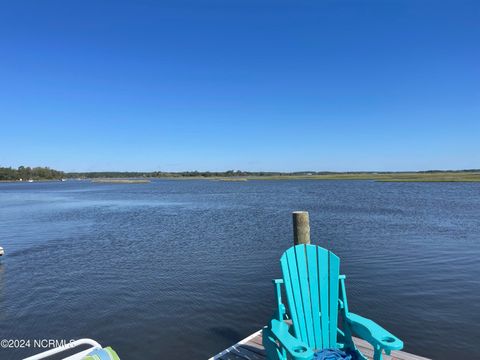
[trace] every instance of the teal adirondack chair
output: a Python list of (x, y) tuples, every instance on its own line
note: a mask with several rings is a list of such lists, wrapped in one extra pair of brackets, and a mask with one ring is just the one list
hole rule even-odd
[[(352, 333), (367, 341), (374, 347), (374, 360), (381, 360), (383, 350), (387, 355), (393, 350), (399, 350), (403, 348), (403, 342), (374, 322), (349, 311), (345, 289), (345, 275), (340, 275), (339, 268), (340, 262), (338, 256), (323, 248), (312, 245), (297, 245), (287, 250), (282, 256), (280, 260), (283, 275), (283, 279), (273, 280), (278, 304), (274, 316), (269, 325), (263, 329), (263, 342), (268, 360), (309, 360), (314, 358), (314, 350), (331, 349), (340, 349), (354, 353), (358, 359), (367, 359), (356, 347), (352, 339)], [(288, 302), (288, 314), (282, 300), (282, 285), (284, 286)], [(291, 320), (291, 327), (285, 320)]]

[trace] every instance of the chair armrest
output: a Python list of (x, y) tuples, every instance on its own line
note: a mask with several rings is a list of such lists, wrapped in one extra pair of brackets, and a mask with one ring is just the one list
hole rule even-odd
[(392, 350), (401, 350), (403, 347), (403, 342), (395, 336), (373, 321), (353, 313), (349, 313), (346, 317), (347, 323), (352, 331), (353, 332), (363, 339), (367, 341), (375, 348), (384, 349), (388, 352)]
[(278, 341), (283, 348), (289, 353), (293, 360), (312, 360), (314, 355), (313, 351), (305, 344), (300, 340), (291, 335), (289, 331), (289, 326), (284, 322), (273, 319), (270, 324), (270, 329), (272, 334)]

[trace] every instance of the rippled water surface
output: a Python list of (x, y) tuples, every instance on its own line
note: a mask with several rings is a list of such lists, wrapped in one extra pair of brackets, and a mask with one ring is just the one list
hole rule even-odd
[[(404, 340), (407, 351), (437, 359), (480, 358), (480, 238), (480, 183), (380, 183), (364, 181), (263, 181), (231, 182), (162, 180), (146, 184), (97, 184), (86, 182), (0, 184), (0, 244), (7, 252), (0, 262), (0, 339), (66, 339), (88, 337), (115, 348), (123, 359), (205, 359), (258, 329), (267, 322), (275, 306), (271, 278), (280, 276), (278, 258), (292, 243), (291, 210), (309, 210), (313, 242), (332, 250), (342, 258), (342, 271), (346, 275), (351, 310), (377, 321)], [(0, 359), (18, 359), (40, 350), (31, 349), (0, 349)]]

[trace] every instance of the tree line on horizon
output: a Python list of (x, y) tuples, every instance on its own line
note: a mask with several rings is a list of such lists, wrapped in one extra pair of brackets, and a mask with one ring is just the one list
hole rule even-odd
[(0, 181), (36, 180), (50, 180), (61, 179), (65, 177), (65, 173), (61, 171), (56, 170), (46, 167), (29, 167), (21, 166), (16, 169), (9, 167), (0, 167)]
[[(157, 171), (151, 172), (118, 172), (114, 171), (88, 172), (65, 172), (45, 167), (29, 167), (21, 166), (16, 169), (11, 167), (0, 167), (0, 181), (55, 180), (59, 180), (65, 178), (77, 178), (81, 179), (94, 178), (149, 178), (182, 177), (227, 177), (266, 176), (299, 176), (318, 175), (341, 174), (363, 174), (367, 173), (374, 174), (411, 173), (413, 172), (393, 172), (371, 171), (338, 172), (326, 171), (310, 171), (288, 172), (264, 172), (266, 171), (255, 172), (236, 170), (230, 170), (221, 172), (203, 171), (192, 171), (170, 172)], [(480, 172), (480, 169), (468, 169), (464, 170), (434, 170), (418, 171), (413, 173), (438, 173), (473, 172)]]

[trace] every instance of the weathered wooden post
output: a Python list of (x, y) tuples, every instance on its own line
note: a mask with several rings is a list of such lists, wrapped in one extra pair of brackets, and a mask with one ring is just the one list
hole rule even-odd
[(296, 211), (292, 213), (293, 219), (294, 243), (295, 245), (302, 244), (310, 244), (310, 232), (309, 219), (309, 215), (307, 211)]

